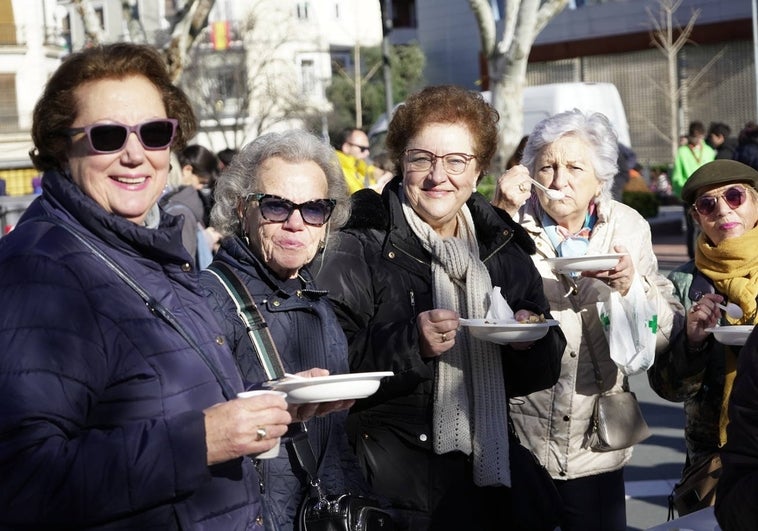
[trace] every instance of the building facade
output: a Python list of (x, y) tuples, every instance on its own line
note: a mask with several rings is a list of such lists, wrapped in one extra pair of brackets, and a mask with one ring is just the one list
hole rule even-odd
[[(614, 83), (619, 90), (628, 116), (633, 147), (641, 164), (671, 164), (669, 136), (670, 122), (665, 88), (667, 65), (665, 57), (653, 44), (651, 32), (654, 26), (651, 17), (659, 18), (659, 0), (571, 0), (570, 6), (553, 19), (538, 36), (531, 51), (527, 73), (527, 85), (577, 81)], [(674, 17), (676, 24), (686, 25), (693, 13), (699, 12), (689, 42), (678, 56), (677, 82), (683, 93), (678, 115), (678, 129), (684, 133), (690, 120), (700, 120), (707, 126), (712, 120), (728, 123), (735, 137), (747, 121), (756, 119), (756, 90), (751, 7), (749, 0), (683, 0)], [(417, 40), (427, 59), (425, 78), (428, 84), (453, 83), (475, 89), (486, 89), (486, 64), (481, 59), (479, 34), (476, 22), (467, 2), (456, 0), (390, 0), (394, 26), (391, 38), (396, 43)], [(504, 0), (492, 0), (495, 12), (502, 12)]]
[[(379, 0), (216, 0), (208, 18), (208, 23), (196, 40), (179, 84), (189, 93), (200, 121), (200, 132), (194, 141), (216, 151), (229, 147), (238, 148), (263, 132), (302, 125), (305, 119), (324, 115), (331, 109), (325, 95), (335, 64), (349, 74), (361, 47), (380, 45), (382, 36)], [(36, 174), (27, 155), (32, 146), (29, 132), (33, 107), (47, 79), (65, 55), (86, 45), (88, 29), (99, 42), (133, 41), (150, 43), (164, 49), (171, 37), (172, 20), (181, 15), (186, 0), (85, 0), (86, 10), (83, 16), (71, 0), (0, 0), (0, 177), (6, 181), (6, 193), (10, 195), (32, 194), (32, 179)]]

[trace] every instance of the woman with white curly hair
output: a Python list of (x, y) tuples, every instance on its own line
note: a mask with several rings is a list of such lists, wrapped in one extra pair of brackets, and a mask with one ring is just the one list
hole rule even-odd
[[(551, 388), (533, 393), (512, 405), (512, 417), (524, 444), (530, 447), (550, 473), (564, 501), (565, 513), (561, 527), (562, 531), (623, 531), (626, 527), (623, 468), (632, 456), (632, 447), (600, 452), (587, 445), (596, 400), (600, 394), (621, 392), (628, 389), (627, 377), (617, 364), (600, 317), (597, 303), (615, 297), (629, 304), (651, 304), (657, 316), (656, 350), (666, 347), (671, 332), (678, 303), (671, 301), (672, 284), (658, 273), (657, 260), (653, 252), (649, 225), (634, 209), (611, 199), (610, 191), (617, 168), (617, 138), (607, 118), (599, 113), (586, 114), (576, 109), (554, 115), (536, 125), (526, 144), (521, 165), (508, 170), (499, 180), (493, 204), (506, 211), (530, 233), (538, 250), (532, 257), (543, 278), (544, 286), (554, 318), (558, 320), (567, 339), (558, 383)], [(555, 269), (556, 259), (594, 255), (617, 255), (619, 260), (608, 269), (578, 272), (563, 272)]]

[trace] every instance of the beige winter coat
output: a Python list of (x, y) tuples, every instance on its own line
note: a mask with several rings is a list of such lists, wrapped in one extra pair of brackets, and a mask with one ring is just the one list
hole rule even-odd
[[(535, 240), (538, 249), (533, 259), (543, 278), (545, 292), (550, 303), (552, 316), (559, 321), (567, 340), (559, 381), (554, 387), (511, 401), (512, 417), (523, 443), (533, 451), (555, 479), (571, 479), (619, 469), (631, 458), (632, 448), (609, 452), (595, 452), (581, 447), (589, 427), (594, 404), (599, 391), (595, 379), (587, 342), (593, 343), (606, 387), (621, 391), (625, 378), (610, 358), (608, 341), (598, 319), (597, 302), (608, 298), (610, 289), (604, 282), (589, 278), (575, 277), (576, 292), (571, 292), (571, 281), (564, 275), (555, 273), (544, 259), (557, 257), (554, 248), (535, 216), (534, 205), (530, 200), (517, 215), (517, 219)], [(657, 308), (659, 329), (656, 350), (665, 348), (671, 335), (677, 303), (672, 294), (673, 286), (665, 277), (659, 274), (657, 260), (653, 252), (649, 225), (635, 210), (621, 203), (613, 201), (598, 206), (598, 219), (591, 236), (587, 255), (614, 253), (614, 245), (620, 244), (626, 247), (634, 262), (635, 270), (648, 298)], [(583, 337), (581, 313), (588, 324), (588, 337)]]

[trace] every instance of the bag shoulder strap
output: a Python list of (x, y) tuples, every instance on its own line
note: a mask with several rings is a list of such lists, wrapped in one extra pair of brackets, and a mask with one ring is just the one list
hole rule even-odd
[[(218, 279), (236, 305), (238, 315), (245, 326), (254, 349), (269, 379), (277, 379), (285, 377), (285, 373), (280, 356), (272, 339), (266, 322), (245, 285), (231, 267), (216, 259), (206, 270)], [(298, 427), (291, 431), (290, 443), (299, 464), (307, 476), (308, 481), (316, 490), (319, 497), (323, 497), (318, 476), (318, 467), (316, 458), (309, 440), (305, 423), (301, 422)]]
[(210, 274), (214, 275), (225, 289), (237, 308), (237, 314), (245, 327), (246, 331), (268, 380), (280, 379), (285, 377), (285, 370), (279, 354), (271, 336), (268, 326), (247, 288), (231, 267), (222, 262), (215, 261), (206, 268)]
[(66, 230), (98, 258), (125, 283), (140, 296), (152, 313), (156, 314), (179, 333), (183, 338), (198, 354), (211, 371), (221, 387), (224, 395), (229, 401), (237, 395), (214, 363), (208, 357), (192, 336), (172, 313), (129, 275), (122, 267), (88, 240), (79, 230), (63, 220), (55, 217), (37, 218), (52, 223)]

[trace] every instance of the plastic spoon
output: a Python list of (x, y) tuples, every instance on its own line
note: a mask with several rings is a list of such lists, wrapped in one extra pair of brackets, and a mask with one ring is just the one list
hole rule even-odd
[(548, 188), (543, 185), (534, 179), (532, 178), (531, 180), (533, 184), (543, 191), (547, 196), (550, 200), (560, 200), (565, 198), (565, 194), (561, 191)]
[(717, 307), (718, 307), (726, 312), (728, 316), (734, 319), (739, 319), (743, 317), (743, 312), (739, 306), (731, 302), (726, 305), (716, 303)]

